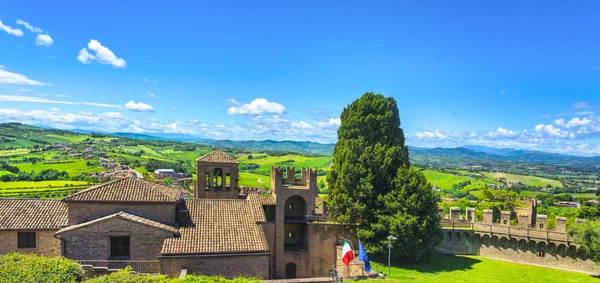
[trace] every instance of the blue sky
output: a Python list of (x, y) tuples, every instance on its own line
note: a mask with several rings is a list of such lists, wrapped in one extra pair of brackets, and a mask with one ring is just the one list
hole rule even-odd
[(463, 1), (438, 3), (427, 1), (416, 3), (400, 1), (196, 1), (172, 3), (164, 1), (56, 1), (51, 3), (0, 0), (0, 122), (14, 121), (61, 128), (150, 133), (179, 133), (217, 139), (294, 140), (335, 142), (341, 109), (365, 92), (372, 91), (396, 98), (408, 144), (428, 147), (473, 144), (541, 150), (580, 155), (600, 155), (600, 64), (600, 38), (598, 34), (600, 1)]

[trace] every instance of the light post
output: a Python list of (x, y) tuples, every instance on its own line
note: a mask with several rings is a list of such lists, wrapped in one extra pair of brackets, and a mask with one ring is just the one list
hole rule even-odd
[(390, 234), (387, 239), (388, 239), (388, 278), (391, 278), (390, 270), (391, 262), (391, 241), (398, 239)]

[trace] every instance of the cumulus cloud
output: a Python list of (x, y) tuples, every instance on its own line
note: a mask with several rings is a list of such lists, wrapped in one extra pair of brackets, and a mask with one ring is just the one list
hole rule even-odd
[(36, 39), (36, 45), (40, 46), (44, 46), (47, 47), (52, 46), (53, 42), (53, 39), (47, 34), (39, 34)]
[(0, 68), (0, 84), (4, 84), (27, 85), (32, 85), (39, 86), (48, 85), (48, 84), (38, 81), (30, 79), (24, 75), (7, 71), (5, 68)]
[(341, 124), (341, 119), (339, 118), (331, 118), (327, 121), (316, 121), (315, 124), (320, 127), (328, 128), (333, 127), (339, 127)]
[[(90, 64), (93, 60), (97, 61), (102, 64), (110, 65), (122, 68), (126, 67), (126, 62), (123, 58), (118, 58), (110, 49), (102, 45), (99, 41), (92, 39), (88, 44), (87, 49), (85, 48), (81, 49), (78, 55), (77, 59), (81, 62), (85, 64)], [(93, 54), (89, 52), (95, 53)]]
[(20, 19), (19, 19), (15, 22), (19, 25), (25, 26), (24, 27), (32, 32), (39, 33), (43, 33), (44, 31), (43, 29), (36, 27), (33, 26), (27, 22)]
[(2, 30), (11, 35), (19, 36), (23, 36), (23, 31), (19, 29), (10, 27), (11, 26), (4, 25), (1, 20), (0, 23), (0, 30)]
[(125, 104), (125, 108), (129, 110), (140, 112), (153, 112), (154, 110), (152, 106), (141, 102), (130, 101)]
[(266, 99), (262, 98), (257, 98), (248, 104), (244, 104), (240, 106), (234, 106), (230, 107), (227, 111), (229, 115), (251, 115), (274, 114), (282, 114), (286, 112), (286, 108), (282, 105), (278, 103), (274, 102), (270, 102)]
[(27, 96), (5, 95), (0, 95), (0, 102), (14, 102), (37, 103), (61, 104), (72, 105), (81, 105), (94, 106), (103, 107), (120, 108), (120, 106), (118, 105), (100, 103), (88, 102), (75, 102), (71, 101), (53, 100), (40, 97)]

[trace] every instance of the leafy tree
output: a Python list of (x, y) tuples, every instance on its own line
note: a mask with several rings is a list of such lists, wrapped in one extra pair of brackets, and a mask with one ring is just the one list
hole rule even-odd
[(575, 243), (579, 244), (583, 250), (585, 250), (589, 258), (593, 260), (596, 264), (600, 264), (600, 222), (596, 221), (587, 221), (573, 226), (570, 230), (570, 234), (575, 237)]
[(597, 219), (600, 215), (600, 211), (596, 207), (588, 206), (583, 206), (577, 210), (576, 217), (579, 218), (584, 219), (593, 220)]
[(404, 143), (405, 139), (400, 124), (399, 112), (394, 98), (372, 93), (367, 93), (345, 108), (341, 115), (341, 125), (338, 131), (338, 141), (334, 148), (332, 168), (326, 178), (330, 193), (328, 206), (332, 215), (337, 222), (353, 224), (349, 226), (365, 244), (375, 251), (382, 251), (387, 243), (387, 236), (391, 234), (398, 236), (393, 249), (395, 258), (409, 258), (420, 260), (429, 254), (440, 239), (441, 235), (437, 213), (437, 197), (421, 172), (410, 167), (408, 150)]

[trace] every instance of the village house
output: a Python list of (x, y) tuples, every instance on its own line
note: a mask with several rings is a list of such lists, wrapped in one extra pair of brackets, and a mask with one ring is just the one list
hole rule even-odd
[(11, 252), (34, 253), (47, 256), (63, 256), (95, 267), (122, 268), (128, 265), (138, 272), (153, 273), (159, 272), (171, 276), (177, 276), (183, 271), (228, 277), (249, 276), (267, 279), (273, 278), (320, 277), (329, 275), (332, 265), (341, 264), (338, 260), (343, 239), (356, 243), (355, 238), (341, 225), (328, 221), (325, 206), (316, 210), (317, 186), (317, 169), (302, 168), (298, 177), (294, 168), (273, 167), (271, 173), (272, 194), (249, 193), (246, 198), (240, 196), (238, 186), (238, 161), (222, 151), (218, 150), (196, 159), (198, 179), (192, 198), (186, 198), (183, 190), (136, 178), (126, 178), (96, 185), (59, 200), (21, 199), (0, 199), (0, 250), (0, 254)]

